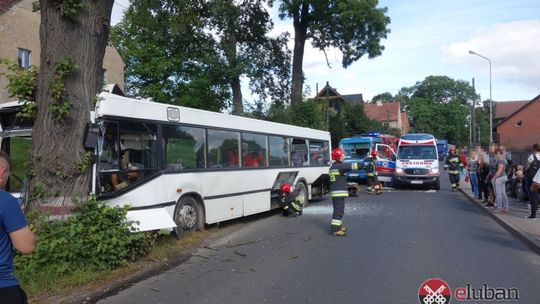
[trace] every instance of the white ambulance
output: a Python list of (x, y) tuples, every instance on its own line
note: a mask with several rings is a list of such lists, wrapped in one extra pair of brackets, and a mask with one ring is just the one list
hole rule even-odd
[(395, 175), (393, 181), (393, 186), (396, 188), (415, 185), (432, 187), (436, 190), (440, 190), (440, 177), (438, 155), (437, 150), (436, 139), (432, 134), (418, 133), (404, 134), (400, 139), (398, 146)]

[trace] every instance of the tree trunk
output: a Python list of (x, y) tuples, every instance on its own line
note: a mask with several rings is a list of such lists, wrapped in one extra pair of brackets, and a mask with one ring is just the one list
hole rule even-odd
[[(86, 0), (82, 8), (77, 8), (77, 13), (70, 17), (63, 16), (58, 6), (59, 0), (40, 0), (41, 25), (40, 30), (41, 50), (37, 97), (38, 110), (33, 132), (33, 144), (31, 158), (31, 167), (30, 194), (32, 204), (49, 204), (53, 206), (68, 206), (76, 202), (84, 202), (88, 197), (91, 178), (90, 169), (84, 170), (77, 169), (77, 164), (85, 164), (81, 160), (84, 155), (83, 140), (84, 126), (90, 119), (90, 111), (103, 84), (103, 58), (108, 40), (110, 17), (114, 0)], [(51, 105), (59, 102), (52, 97), (52, 86), (55, 76), (56, 64), (65, 60), (71, 60), (76, 66), (64, 82), (66, 88), (60, 99), (71, 104), (70, 112), (63, 121), (55, 120)], [(70, 5), (65, 0), (63, 5)]]
[(303, 71), (303, 61), (305, 42), (307, 38), (308, 12), (308, 4), (300, 4), (301, 6), (294, 15), (293, 20), (295, 32), (294, 40), (295, 40), (293, 52), (292, 74), (291, 97), (291, 107), (296, 108), (298, 104), (302, 101), (304, 76)]
[(230, 80), (230, 84), (232, 92), (233, 104), (232, 114), (242, 116), (244, 113), (242, 97), (240, 77), (239, 72), (235, 72), (239, 70), (238, 66), (237, 49), (237, 37), (234, 31), (234, 24), (230, 24), (230, 32), (227, 37), (225, 51), (230, 70), (235, 71), (233, 75)]

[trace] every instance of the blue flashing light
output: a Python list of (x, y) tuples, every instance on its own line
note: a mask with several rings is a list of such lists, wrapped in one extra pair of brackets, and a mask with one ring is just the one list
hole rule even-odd
[(378, 132), (371, 132), (367, 134), (369, 137), (380, 137), (380, 133)]

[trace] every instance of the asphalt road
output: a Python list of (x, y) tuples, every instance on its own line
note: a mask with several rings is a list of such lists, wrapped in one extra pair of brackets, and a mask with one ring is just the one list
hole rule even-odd
[[(406, 190), (390, 190), (379, 196), (371, 196), (363, 193), (357, 198), (348, 198), (344, 222), (349, 231), (348, 237), (333, 237), (328, 233), (332, 207), (330, 200), (312, 203), (300, 218), (288, 219), (276, 214), (269, 214), (246, 223), (227, 227), (226, 236), (201, 249), (187, 262), (162, 274), (144, 280), (97, 303), (228, 303), (243, 304), (266, 303), (419, 303), (418, 290), (422, 282), (433, 277), (445, 280), (453, 291), (468, 284), (479, 289), (485, 284), (492, 288), (501, 287), (519, 289), (519, 303), (540, 303), (540, 257), (533, 252), (467, 200), (460, 192), (450, 192), (448, 179), (445, 175), (440, 191)], [(493, 301), (457, 301), (453, 298), (450, 303), (498, 303)]]

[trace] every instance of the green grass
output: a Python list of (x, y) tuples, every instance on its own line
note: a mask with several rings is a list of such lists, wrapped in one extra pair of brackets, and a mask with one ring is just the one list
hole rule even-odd
[[(27, 177), (27, 162), (29, 159), (30, 154), (32, 145), (32, 141), (30, 137), (11, 137), (10, 140), (10, 149), (9, 153), (12, 163), (11, 175), (14, 175), (22, 180)], [(14, 178), (10, 178), (9, 191), (20, 191), (22, 184), (18, 179)]]

